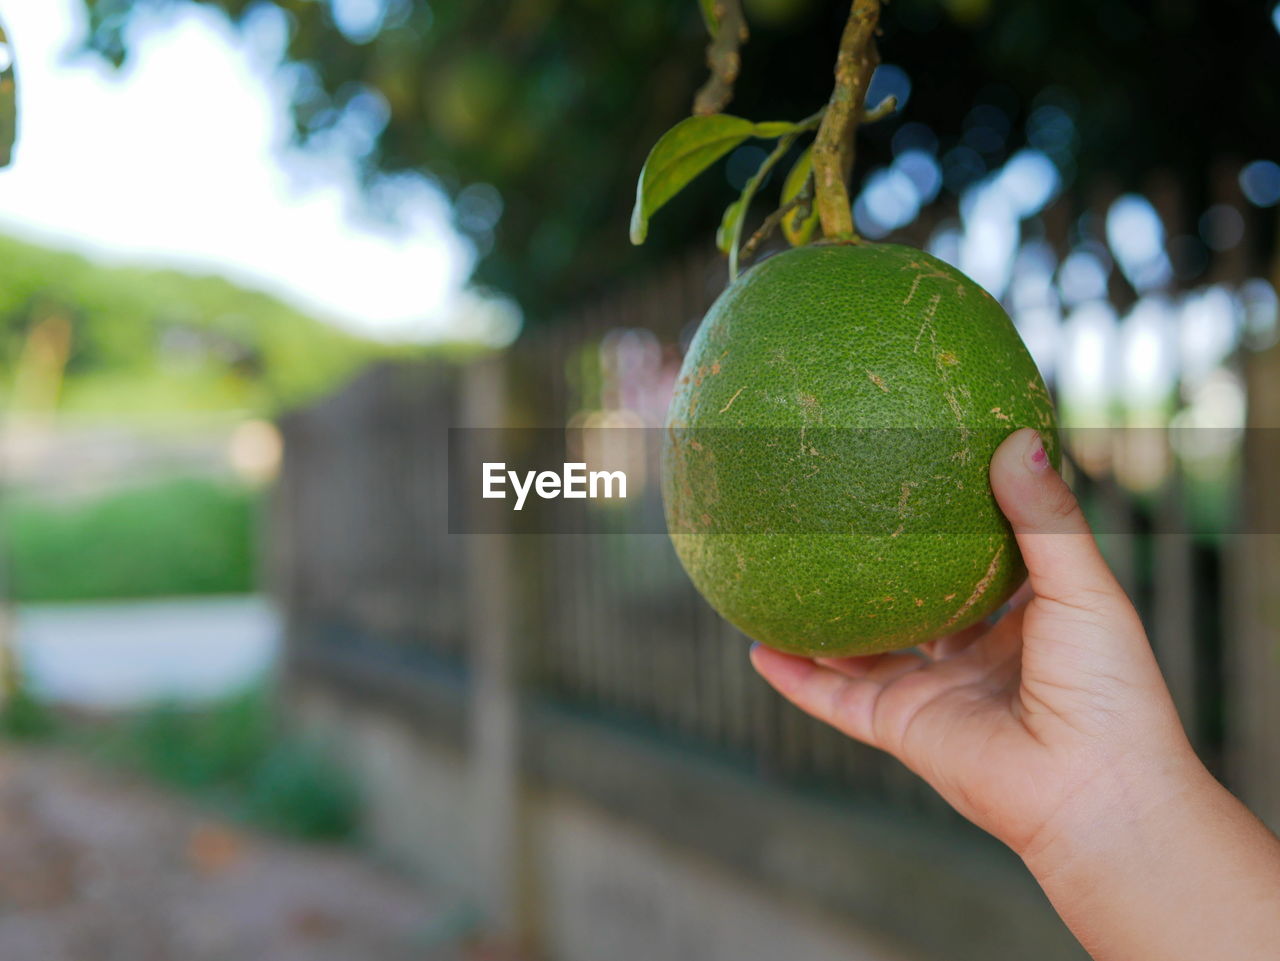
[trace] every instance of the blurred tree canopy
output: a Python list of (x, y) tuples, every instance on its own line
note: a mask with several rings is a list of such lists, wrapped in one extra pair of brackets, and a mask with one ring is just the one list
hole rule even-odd
[(176, 271), (102, 267), (78, 256), (0, 237), (0, 395), (16, 408), (87, 410), (107, 414), (153, 413), (180, 410), (270, 410), (323, 393), (367, 360), (390, 349), (364, 341), (305, 315), (267, 295), (242, 288), (220, 278), (188, 275)]
[[(482, 256), (475, 280), (514, 295), (535, 324), (645, 262), (696, 242), (708, 242), (733, 189), (723, 176), (711, 175), (659, 217), (645, 249), (628, 247), (627, 222), (637, 172), (657, 135), (683, 116), (704, 76), (705, 33), (693, 0), (128, 0), (84, 0), (92, 16), (88, 45), (118, 64), (125, 60), (128, 16), (139, 8), (194, 3), (215, 6), (243, 24), (275, 7), (289, 26), (287, 55), (298, 77), (293, 105), (300, 140), (321, 136), (352, 110), (374, 116), (381, 132), (367, 162), (371, 181), (383, 173), (411, 170), (432, 175), (454, 198), (458, 226), (473, 237)], [(893, 0), (883, 11), (882, 60), (903, 69), (911, 83), (910, 101), (894, 118), (865, 130), (859, 163), (862, 173), (888, 158), (891, 136), (906, 122), (924, 123), (943, 149), (961, 141), (978, 108), (989, 121), (975, 178), (1030, 141), (1049, 151), (1079, 198), (1104, 179), (1114, 189), (1139, 188), (1154, 171), (1169, 172), (1181, 186), (1192, 220), (1208, 201), (1207, 179), (1217, 160), (1237, 163), (1280, 155), (1276, 121), (1280, 98), (1280, 44), (1269, 3), (1244, 0)], [(757, 120), (798, 119), (825, 103), (846, 0), (744, 0), (752, 31), (732, 112)], [(1027, 123), (1047, 103), (1065, 118), (1054, 130)]]

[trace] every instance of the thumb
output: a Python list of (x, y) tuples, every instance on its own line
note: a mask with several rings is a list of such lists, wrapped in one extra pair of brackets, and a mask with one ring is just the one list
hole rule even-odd
[(999, 505), (1010, 522), (1028, 571), (1030, 586), (1036, 596), (1087, 609), (1111, 608), (1109, 601), (1128, 602), (1100, 552), (1076, 498), (1050, 462), (1038, 431), (1027, 427), (1008, 436), (994, 454), (990, 469), (991, 487)]

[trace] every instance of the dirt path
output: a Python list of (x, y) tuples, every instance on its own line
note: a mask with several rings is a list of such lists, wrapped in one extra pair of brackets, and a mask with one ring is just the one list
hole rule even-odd
[(466, 956), (450, 942), (459, 927), (456, 905), (377, 868), (350, 850), (296, 845), (258, 836), (205, 815), (182, 800), (61, 753), (33, 752), (0, 744), (0, 959), (7, 961), (408, 961), (456, 961)]

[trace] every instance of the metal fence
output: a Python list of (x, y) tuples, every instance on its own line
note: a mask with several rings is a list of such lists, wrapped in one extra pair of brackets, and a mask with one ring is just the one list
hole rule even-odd
[[(748, 640), (716, 616), (689, 584), (665, 536), (625, 533), (615, 507), (601, 507), (599, 529), (593, 534), (510, 534), (511, 578), (468, 584), (465, 535), (447, 533), (448, 467), (446, 429), (467, 421), (467, 371), (444, 365), (407, 365), (376, 368), (324, 403), (285, 418), (286, 461), (277, 503), (277, 574), (299, 650), (324, 645), (388, 664), (390, 672), (465, 667), (465, 604), (470, 593), (511, 612), (522, 693), (647, 730), (751, 766), (762, 776), (884, 802), (933, 822), (952, 823), (957, 817), (920, 781), (891, 759), (852, 742), (785, 705), (753, 674), (746, 659)], [(506, 424), (530, 427), (646, 426), (660, 424), (683, 344), (723, 284), (720, 262), (697, 257), (671, 267), (664, 276), (557, 325), (531, 332), (499, 362), (502, 390), (486, 397)], [(1228, 641), (1223, 613), (1224, 538), (1195, 535), (1180, 513), (1186, 510), (1184, 481), (1174, 470), (1156, 492), (1138, 496), (1126, 491), (1105, 467), (1076, 473), (1075, 484), (1100, 525), (1106, 553), (1153, 631), (1157, 651), (1192, 737), (1215, 768), (1224, 757), (1229, 720)], [(623, 510), (661, 514), (657, 477), (640, 475), (641, 488)]]

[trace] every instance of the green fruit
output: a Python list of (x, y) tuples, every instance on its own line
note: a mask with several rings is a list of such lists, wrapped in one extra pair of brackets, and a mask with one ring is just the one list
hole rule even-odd
[(713, 305), (688, 350), (670, 409), (663, 453), (663, 490), (667, 524), (679, 557), (697, 588), (720, 613), (750, 636), (776, 649), (809, 655), (865, 654), (908, 646), (975, 623), (1001, 605), (1026, 575), (1015, 540), (989, 489), (988, 469), (993, 451), (1011, 431), (1028, 426), (1041, 430), (1053, 464), (1060, 463), (1054, 412), (1042, 379), (1007, 314), (989, 294), (954, 268), (921, 251), (897, 245), (819, 245), (798, 248), (767, 259), (734, 282)]

